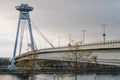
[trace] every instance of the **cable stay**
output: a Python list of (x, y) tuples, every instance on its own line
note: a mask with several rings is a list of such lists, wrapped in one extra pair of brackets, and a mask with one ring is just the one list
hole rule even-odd
[[(32, 49), (31, 43), (29, 43), (28, 38), (29, 38), (28, 35), (29, 34), (27, 30), (28, 30), (27, 23), (26, 25), (27, 22), (26, 21), (22, 21), (21, 24), (22, 25), (20, 29), (20, 36), (19, 49), (19, 55), (20, 55), (22, 51), (23, 43), (24, 33), (26, 33), (25, 36), (26, 36), (26, 40), (25, 40), (27, 44), (27, 49), (28, 51)], [(53, 48), (55, 48), (51, 42), (46, 38), (42, 32), (40, 32), (40, 31), (36, 25), (32, 22), (31, 22), (33, 26), (32, 26), (35, 31), (36, 32), (37, 32), (39, 36), (40, 36), (46, 41), (48, 41), (46, 42), (50, 44), (49, 45)], [(37, 47), (33, 38), (35, 49), (36, 51), (37, 49)]]
[[(20, 42), (19, 51), (19, 56), (21, 54), (23, 42), (24, 34), (26, 32), (25, 36), (26, 34), (26, 40), (25, 40), (27, 44), (27, 48), (28, 46), (27, 50), (29, 51), (29, 48), (32, 49), (32, 47), (28, 40), (28, 30), (27, 32), (28, 29), (26, 23), (26, 21), (22, 21), (21, 23), (22, 27), (21, 25), (20, 37), (20, 41), (19, 44)], [(36, 49), (37, 51), (37, 47), (34, 40), (35, 51)]]
[(38, 28), (32, 21), (31, 22), (33, 25), (33, 30), (34, 28), (36, 32), (46, 41), (47, 41), (52, 48), (56, 48), (54, 46), (45, 36)]

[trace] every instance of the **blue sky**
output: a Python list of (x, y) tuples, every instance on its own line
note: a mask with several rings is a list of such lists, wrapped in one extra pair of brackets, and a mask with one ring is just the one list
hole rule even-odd
[[(98, 42), (103, 40), (102, 36), (103, 30), (101, 24), (106, 24), (109, 26), (106, 26), (106, 40), (113, 40), (120, 39), (120, 26), (120, 0), (0, 0), (0, 46), (0, 57), (12, 57), (14, 45), (15, 38), (18, 21), (18, 18), (19, 12), (15, 10), (15, 6), (17, 6), (21, 4), (22, 3), (28, 4), (33, 7), (34, 7), (34, 9), (31, 13), (30, 11), (31, 19), (36, 25), (37, 25), (40, 30), (54, 45), (58, 46), (58, 39), (60, 36), (60, 44), (63, 45), (67, 44), (68, 42), (68, 34), (72, 34), (72, 40), (76, 40), (81, 41), (82, 39), (82, 34), (81, 30), (87, 30), (87, 32), (85, 34), (85, 41), (86, 43), (91, 42)], [(40, 39), (41, 40), (39, 40), (43, 49), (45, 46), (45, 41)]]

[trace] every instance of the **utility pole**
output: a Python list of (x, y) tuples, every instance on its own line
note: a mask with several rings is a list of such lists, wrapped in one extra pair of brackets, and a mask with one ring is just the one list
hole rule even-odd
[(103, 27), (103, 32), (102, 37), (103, 35), (103, 41), (105, 44), (106, 36), (106, 32), (105, 27), (109, 25), (106, 24), (102, 24), (101, 26)]
[(83, 45), (85, 42), (85, 32), (88, 30), (81, 30), (83, 35)]

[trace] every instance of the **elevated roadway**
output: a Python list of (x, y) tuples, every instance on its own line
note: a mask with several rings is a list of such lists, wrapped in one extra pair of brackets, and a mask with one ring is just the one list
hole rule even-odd
[(98, 42), (100, 43), (93, 43), (81, 45), (80, 44), (79, 48), (75, 49), (74, 46), (66, 46), (62, 47), (50, 48), (33, 51), (30, 51), (20, 55), (16, 57), (16, 61), (19, 60), (25, 59), (29, 59), (30, 56), (35, 55), (36, 55), (35, 59), (43, 59), (58, 60), (63, 60), (63, 56), (65, 56), (65, 54), (70, 53), (74, 51), (89, 51), (93, 53), (94, 54), (102, 54), (104, 56), (106, 54), (108, 54), (108, 57), (110, 56), (109, 54), (114, 54), (112, 55), (117, 54), (119, 54), (120, 52), (120, 41), (118, 40), (114, 41), (109, 41), (105, 43), (101, 42), (102, 43)]
[[(68, 65), (70, 64), (68, 59), (67, 61), (64, 56), (66, 56), (66, 54), (72, 53), (74, 51), (80, 52), (81, 51), (85, 52), (88, 51), (92, 53), (94, 54), (92, 55), (102, 54), (104, 57), (105, 53), (106, 55), (107, 53), (109, 58), (109, 54), (115, 55), (113, 54), (119, 54), (120, 52), (120, 42), (119, 40), (117, 41), (109, 41), (105, 43), (92, 43), (88, 44), (80, 45), (76, 48), (76, 46), (68, 46), (52, 48), (43, 49), (39, 50), (31, 51), (27, 52), (16, 57), (16, 63), (20, 61), (29, 61), (31, 59), (35, 59), (38, 63), (38, 65), (42, 68), (43, 72), (45, 71), (49, 71), (49, 72), (53, 71), (54, 73), (54, 71), (60, 69), (58, 70), (62, 70), (64, 67), (64, 70), (71, 70), (71, 68), (74, 72), (74, 66), (68, 67)], [(81, 70), (93, 72), (97, 71), (104, 72), (104, 71), (107, 72), (120, 72), (120, 61), (119, 59), (115, 59), (107, 58), (109, 59), (104, 58), (102, 59), (99, 58), (95, 61), (97, 61), (97, 64), (91, 63), (90, 64), (85, 61), (81, 61), (83, 64), (81, 68)], [(62, 63), (59, 61), (65, 61), (64, 64), (60, 64)], [(87, 67), (85, 66), (88, 65)], [(62, 65), (62, 67), (60, 66)], [(59, 66), (56, 66), (57, 65)]]

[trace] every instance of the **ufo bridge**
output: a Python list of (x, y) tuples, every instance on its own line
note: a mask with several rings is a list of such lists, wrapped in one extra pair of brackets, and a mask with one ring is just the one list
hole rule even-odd
[[(77, 67), (77, 71), (80, 72), (85, 72), (83, 71), (92, 72), (120, 72), (120, 60), (118, 59), (109, 59), (111, 58), (105, 59), (101, 59), (101, 58), (97, 55), (102, 54), (104, 57), (107, 53), (109, 58), (109, 54), (119, 54), (120, 52), (120, 40), (115, 40), (105, 41), (97, 43), (81, 44), (78, 43), (77, 46), (69, 44), (68, 46), (54, 47), (46, 37), (40, 32), (38, 28), (34, 27), (33, 27), (44, 39), (45, 40), (49, 43), (52, 48), (40, 49), (41, 50), (36, 49), (36, 47), (32, 31), (32, 26), (29, 13), (31, 10), (32, 12), (34, 8), (30, 6), (27, 5), (29, 4), (21, 4), (21, 5), (16, 7), (16, 11), (17, 9), (20, 13), (18, 22), (18, 26), (16, 35), (14, 48), (12, 62), (11, 60), (11, 65), (8, 67), (11, 69), (15, 69), (17, 66), (17, 69), (23, 69), (23, 71), (37, 69), (38, 72), (42, 71), (43, 72), (61, 72), (59, 71), (68, 72), (73, 72)], [(27, 34), (29, 31), (29, 42), (28, 42), (31, 49), (27, 52), (21, 54), (21, 50), (23, 45), (23, 38), (25, 31), (24, 29), (28, 29), (26, 31)], [(89, 57), (88, 57), (89, 59), (84, 58), (84, 59), (79, 61), (78, 59), (80, 59), (79, 56), (76, 56), (76, 61), (74, 58), (74, 61), (69, 59), (67, 59), (66, 55), (73, 53), (74, 55), (82, 52), (84, 56), (86, 53), (90, 53), (94, 60), (93, 60)], [(17, 53), (18, 41), (20, 41), (19, 44), (20, 44), (19, 49), (19, 54), (20, 55), (16, 56)], [(76, 66), (74, 65), (77, 64)], [(70, 57), (69, 55), (68, 57)], [(96, 57), (98, 56), (98, 58)], [(119, 57), (118, 55), (117, 57)]]

